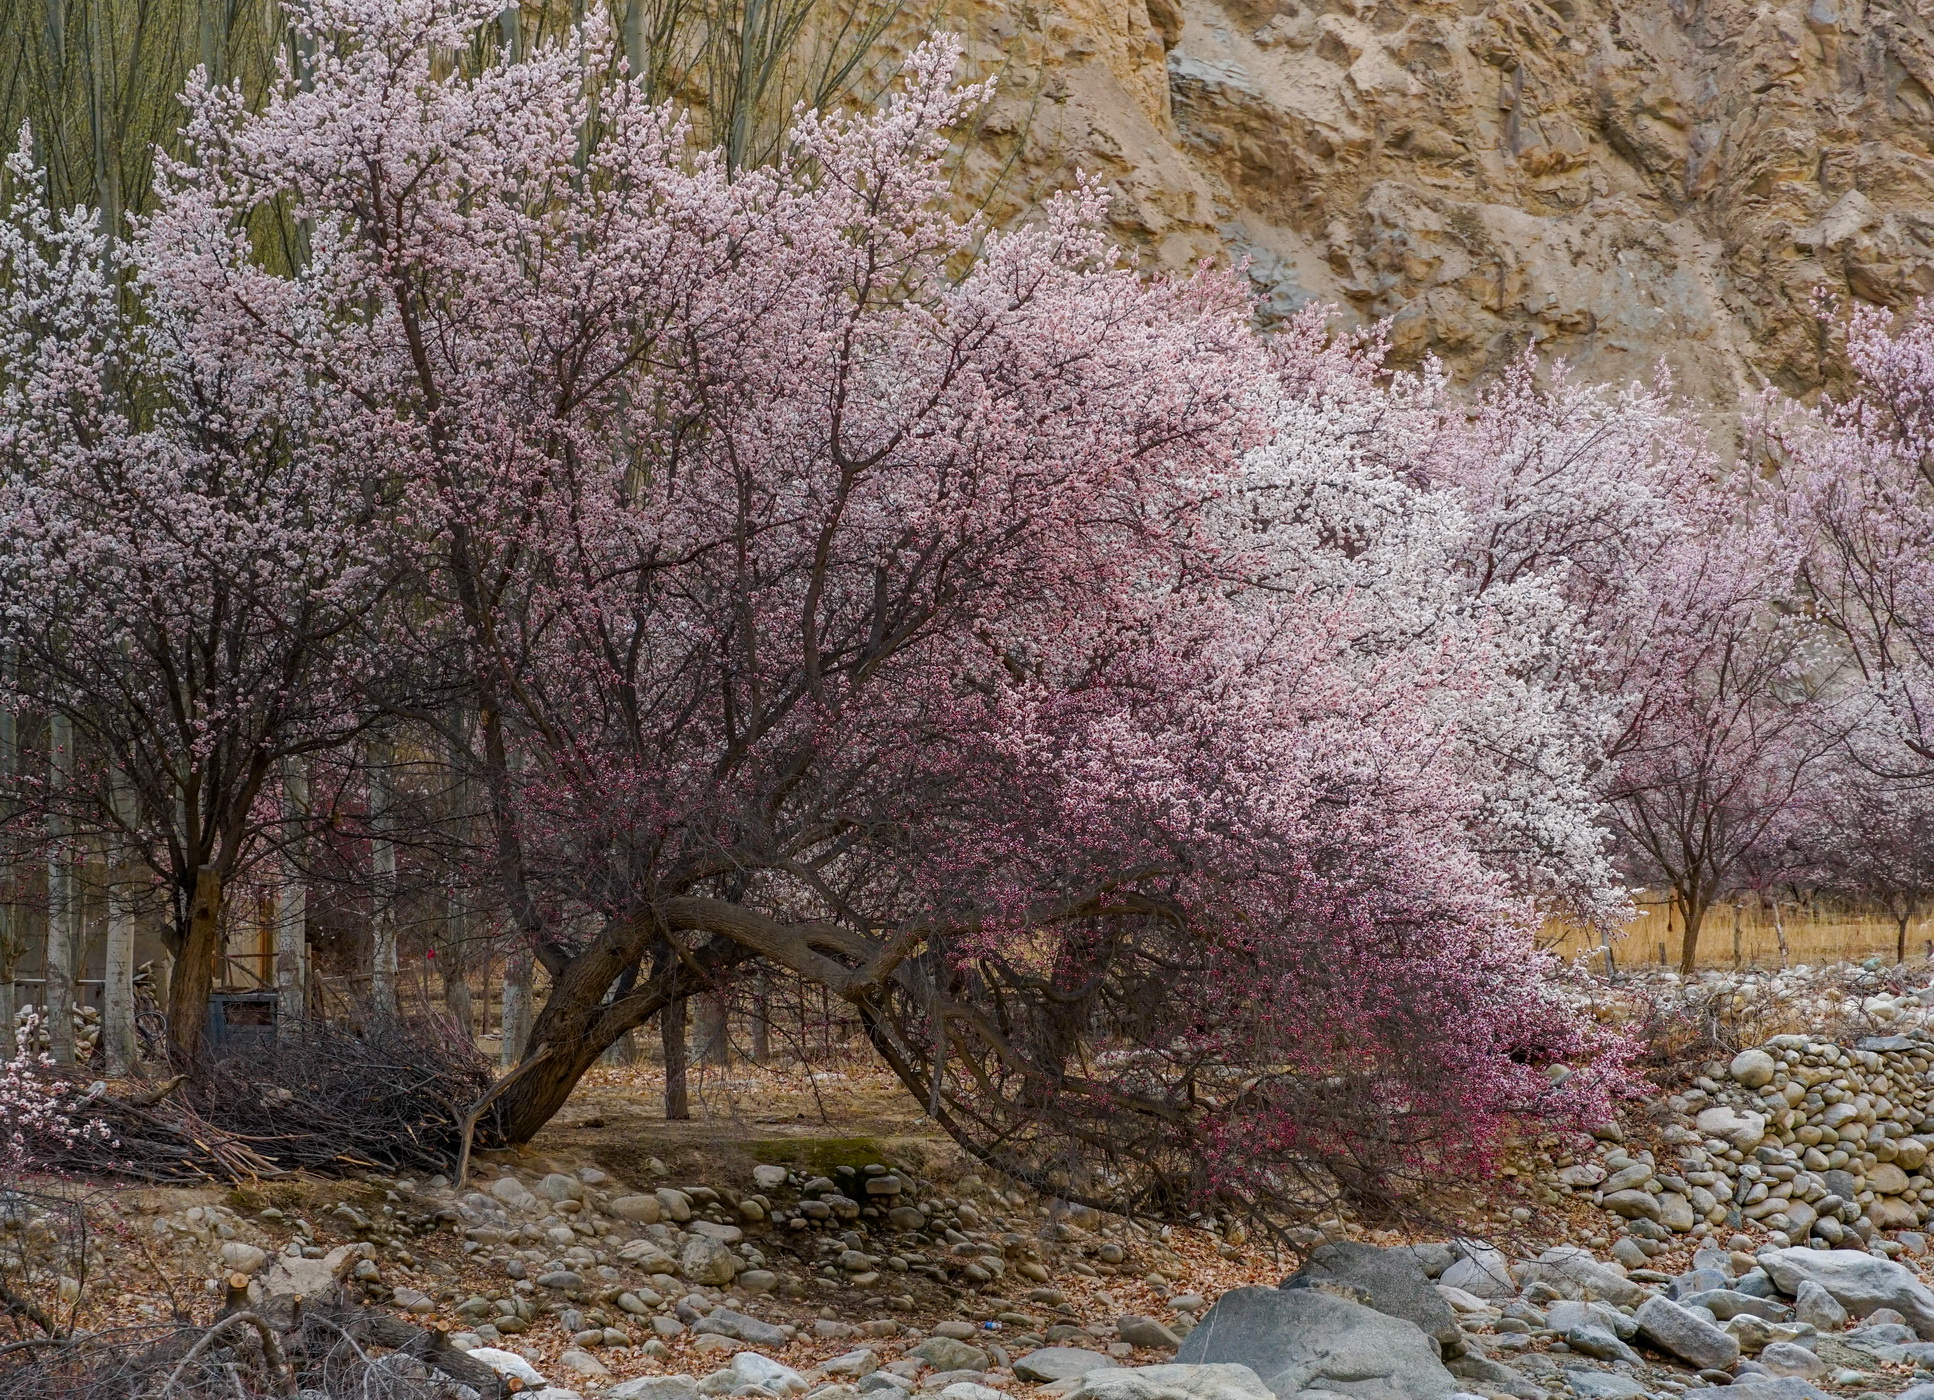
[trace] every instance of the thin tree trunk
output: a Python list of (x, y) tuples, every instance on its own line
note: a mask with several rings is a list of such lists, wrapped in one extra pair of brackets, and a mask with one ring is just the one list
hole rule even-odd
[(1742, 905), (1736, 898), (1732, 904), (1732, 927), (1733, 961), (1736, 971), (1744, 966), (1742, 918)]
[(394, 1017), (399, 1012), (397, 982), (399, 967), (395, 905), (397, 885), (396, 849), (392, 829), (392, 788), (390, 767), (394, 752), (387, 743), (372, 744), (369, 778), (372, 883), (371, 998), (377, 1012)]
[(220, 918), (224, 891), (221, 875), (214, 866), (200, 866), (190, 907), (187, 932), (169, 979), (168, 1002), (170, 1037), (175, 1056), (182, 1066), (191, 1069), (202, 1062), (209, 999), (213, 984), (213, 963), (219, 949)]
[(1781, 969), (1785, 970), (1789, 964), (1789, 953), (1787, 937), (1783, 922), (1779, 900), (1776, 898), (1770, 901), (1770, 911), (1775, 931), (1780, 960)]
[(442, 980), (442, 1001), (468, 1040), (474, 1034), (474, 1010), (469, 982), (470, 958), (467, 917), (454, 895), (446, 896), (442, 950), (437, 960)]
[(705, 993), (699, 1000), (699, 1031), (700, 1063), (711, 1066), (723, 1066), (730, 1063), (729, 1027), (729, 1006), (723, 993), (714, 991)]
[(762, 971), (755, 977), (752, 1021), (750, 1031), (750, 1054), (755, 1064), (765, 1065), (770, 1056), (770, 1014), (768, 978)]
[(1911, 905), (1897, 915), (1897, 930), (1896, 961), (1897, 965), (1905, 963), (1905, 952), (1908, 925), (1911, 920), (1912, 912)]
[(681, 1121), (690, 1119), (687, 1049), (686, 1013), (687, 999), (680, 996), (668, 1003), (659, 1013), (665, 1077), (664, 1094), (664, 1109), (666, 1121)]
[(291, 760), (284, 772), (284, 809), (287, 825), (278, 894), (276, 940), (276, 981), (279, 1009), (278, 1023), (279, 1037), (285, 1044), (295, 1039), (307, 1015), (310, 974), (307, 928), (306, 878), (300, 866), (299, 833), (309, 809), (309, 776), (300, 761)]
[(513, 944), (507, 955), (502, 991), (500, 1065), (508, 1070), (520, 1061), (531, 1024), (531, 982), (533, 970), (533, 953), (520, 933), (512, 933)]
[(48, 915), (42, 1006), (43, 1023), (47, 1031), (50, 1057), (57, 1066), (72, 1066), (76, 1057), (73, 1017), (75, 962), (79, 949), (78, 927), (81, 908), (66, 819), (58, 814), (59, 804), (65, 801), (74, 776), (74, 743), (71, 724), (64, 716), (55, 715), (50, 723), (50, 781), (56, 814), (49, 820)]
[(1705, 904), (1692, 902), (1681, 896), (1679, 902), (1682, 919), (1680, 970), (1682, 975), (1689, 976), (1695, 972), (1698, 940), (1706, 910)]
[(132, 832), (137, 819), (132, 793), (124, 775), (117, 770), (111, 775), (111, 794), (117, 820), (123, 832), (114, 840), (107, 901), (107, 923), (102, 1010), (102, 1047), (108, 1077), (124, 1077), (132, 1071), (137, 1056), (133, 1004), (134, 941), (137, 887), (134, 877)]

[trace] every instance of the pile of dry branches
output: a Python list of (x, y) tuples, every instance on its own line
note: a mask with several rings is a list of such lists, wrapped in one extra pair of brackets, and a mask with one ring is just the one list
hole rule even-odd
[(368, 1018), (356, 1029), (332, 1022), (304, 1022), (274, 1046), (223, 1059), (192, 1079), (172, 1079), (142, 1092), (120, 1095), (97, 1085), (84, 1096), (81, 1114), (105, 1123), (111, 1140), (87, 1139), (44, 1147), (37, 1155), (46, 1170), (106, 1174), (153, 1182), (248, 1181), (295, 1171), (383, 1170), (390, 1172), (437, 1172), (454, 1163), (465, 1113), (492, 1083), (488, 1063), (455, 1032), (440, 1021)]

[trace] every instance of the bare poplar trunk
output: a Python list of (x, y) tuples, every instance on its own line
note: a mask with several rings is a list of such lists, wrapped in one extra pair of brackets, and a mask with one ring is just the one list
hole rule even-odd
[(531, 981), (533, 969), (533, 952), (520, 936), (513, 935), (514, 944), (507, 955), (502, 992), (500, 1066), (507, 1069), (515, 1066), (521, 1058), (531, 1023)]
[(175, 1056), (182, 1066), (193, 1068), (202, 1061), (209, 999), (213, 984), (214, 961), (219, 949), (220, 916), (224, 890), (221, 875), (214, 866), (200, 866), (191, 903), (187, 930), (168, 982), (168, 1011), (170, 1036)]
[(1789, 964), (1789, 953), (1787, 937), (1783, 922), (1779, 901), (1775, 899), (1770, 902), (1770, 911), (1774, 926), (1779, 953), (1781, 970), (1785, 970)]
[(467, 916), (452, 895), (446, 899), (442, 948), (437, 959), (442, 980), (442, 1000), (467, 1040), (474, 1036), (474, 1010), (469, 982), (470, 961)]
[[(58, 814), (49, 820), (50, 850), (48, 870), (48, 918), (45, 948), (42, 1014), (48, 1036), (50, 1056), (57, 1066), (74, 1065), (75, 1043), (73, 1022), (74, 966), (79, 947), (78, 929), (81, 910), (67, 824)], [(64, 800), (74, 774), (72, 725), (62, 716), (53, 716), (50, 726), (50, 783), (57, 804)]]
[(1741, 969), (1744, 965), (1742, 915), (1742, 906), (1736, 898), (1732, 905), (1732, 928), (1733, 960), (1735, 969)]
[(369, 786), (372, 880), (372, 938), (371, 999), (377, 1011), (392, 1016), (398, 1015), (397, 981), (399, 966), (395, 912), (397, 864), (391, 822), (392, 789), (390, 767), (393, 755), (388, 743), (372, 746)]
[(288, 825), (280, 875), (277, 905), (275, 980), (278, 994), (278, 1038), (286, 1043), (295, 1039), (307, 1015), (310, 972), (307, 938), (307, 891), (296, 842), (309, 805), (308, 774), (299, 761), (291, 760), (284, 772), (284, 813)]
[(681, 997), (670, 1002), (659, 1012), (665, 1076), (664, 1103), (665, 1118), (670, 1122), (690, 1119), (687, 1049), (686, 999)]
[[(134, 940), (137, 892), (138, 886), (134, 878), (131, 834), (122, 834), (113, 843), (107, 895), (107, 922), (102, 1009), (102, 1048), (108, 1077), (124, 1077), (132, 1071), (137, 1057), (133, 1004)], [(131, 833), (137, 819), (132, 794), (124, 775), (117, 770), (111, 775), (111, 795), (116, 817), (124, 833)]]
[(729, 1007), (723, 992), (709, 992), (700, 997), (699, 1033), (700, 1063), (717, 1067), (727, 1065), (730, 1059), (729, 1028)]

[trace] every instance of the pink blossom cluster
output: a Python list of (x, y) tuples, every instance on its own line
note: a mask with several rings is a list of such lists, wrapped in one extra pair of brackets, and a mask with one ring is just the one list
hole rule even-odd
[[(928, 1063), (956, 1117), (1080, 1143), (1146, 1121), (1142, 1166), (1250, 1200), (1281, 1190), (1286, 1162), (1371, 1173), (1484, 1160), (1523, 1117), (1587, 1126), (1623, 1086), (1622, 1047), (1582, 1014), (1533, 936), (1551, 913), (1613, 925), (1637, 882), (1667, 885), (1689, 914), (1779, 869), (1822, 812), (1830, 775), (1915, 769), (1934, 654), (1924, 333), (1854, 321), (1862, 399), (1767, 417), (1778, 473), (1727, 473), (1667, 381), (1608, 390), (1526, 356), (1468, 401), (1435, 368), (1392, 374), (1379, 334), (1334, 335), (1317, 309), (1262, 337), (1234, 278), (1146, 276), (1107, 241), (1105, 190), (1084, 180), (1009, 229), (952, 210), (952, 141), (988, 88), (955, 84), (961, 46), (944, 36), (920, 46), (876, 111), (800, 114), (775, 164), (733, 171), (627, 74), (600, 17), (517, 56), (484, 53), (496, 5), (452, 0), (308, 0), (295, 11), (304, 57), (257, 103), (199, 76), (186, 91), (188, 153), (161, 166), (155, 210), (120, 244), (82, 213), (55, 218), (18, 203), (0, 246), (10, 298), (0, 330), (0, 555), (14, 636), (73, 639), (106, 708), (166, 710), (175, 690), (145, 688), (179, 656), (220, 656), (184, 712), (210, 736), (152, 759), (245, 769), (243, 816), (259, 804), (268, 755), (345, 752), (372, 710), (463, 752), (489, 820), (476, 860), (553, 975), (534, 1039), (586, 1064), (622, 1025), (620, 979), (729, 939), (851, 996), (885, 1053)], [(235, 581), (240, 631), (195, 606), (208, 580)], [(302, 233), (301, 256), (265, 253), (259, 231), (271, 211)], [(164, 390), (152, 422), (113, 389), (133, 373)], [(234, 817), (220, 839), (260, 850), (265, 826)]]

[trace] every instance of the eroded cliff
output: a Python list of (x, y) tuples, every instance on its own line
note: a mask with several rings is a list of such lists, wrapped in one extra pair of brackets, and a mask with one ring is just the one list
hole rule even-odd
[(1400, 361), (1434, 352), (1468, 380), (1534, 342), (1605, 379), (1644, 375), (1663, 358), (1687, 393), (1719, 403), (1767, 383), (1804, 393), (1835, 374), (1814, 308), (1815, 289), (1900, 306), (1934, 287), (1934, 11), (1823, 0), (1179, 0), (984, 0), (965, 18), (975, 64), (1004, 78), (972, 165), (973, 182), (1012, 209), (1086, 168), (1110, 180), (1122, 234), (1165, 265), (1221, 254), (1245, 260), (1269, 307), (1285, 312), (1316, 298), (1364, 320), (1389, 316)]

